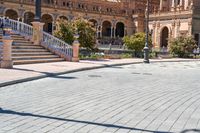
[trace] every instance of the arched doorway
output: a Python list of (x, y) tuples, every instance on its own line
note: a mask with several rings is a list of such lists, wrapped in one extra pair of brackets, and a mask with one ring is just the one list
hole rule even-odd
[(163, 48), (167, 48), (168, 46), (169, 30), (167, 27), (165, 27), (162, 29), (161, 36), (161, 42), (160, 47)]
[(53, 20), (52, 16), (48, 14), (44, 14), (42, 17), (42, 19), (41, 19), (44, 24), (44, 29), (43, 27), (44, 31), (45, 31), (49, 33), (52, 33), (53, 29), (52, 24), (53, 26)]
[(116, 30), (115, 35), (116, 37), (120, 37), (120, 38), (124, 37), (124, 27), (125, 27), (123, 23), (122, 22), (118, 22), (116, 25)]
[(104, 21), (102, 25), (102, 36), (105, 37), (111, 37), (111, 22), (107, 21)]
[(33, 25), (30, 23), (34, 21), (34, 17), (35, 17), (34, 13), (30, 12), (26, 12), (24, 15), (24, 21), (26, 24)]
[(18, 18), (18, 14), (15, 10), (9, 9), (7, 11), (6, 9), (5, 16), (10, 18), (11, 19), (17, 20)]

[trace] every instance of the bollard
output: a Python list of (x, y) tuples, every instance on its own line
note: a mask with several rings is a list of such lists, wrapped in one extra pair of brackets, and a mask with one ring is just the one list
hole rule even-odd
[(13, 68), (12, 53), (12, 45), (13, 41), (11, 37), (9, 36), (3, 36), (3, 50), (2, 55), (1, 68)]

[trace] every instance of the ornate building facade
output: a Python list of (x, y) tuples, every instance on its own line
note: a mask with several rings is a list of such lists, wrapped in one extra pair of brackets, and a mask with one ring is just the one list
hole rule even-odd
[[(97, 30), (97, 34), (98, 38), (106, 37), (109, 38), (123, 37), (125, 35), (130, 35), (138, 31), (144, 31), (144, 15), (139, 16), (139, 18), (134, 18), (131, 16), (139, 14), (144, 14), (146, 6), (146, 0), (42, 0), (42, 20), (45, 24), (43, 29), (48, 32), (52, 32), (55, 27), (56, 20), (59, 18), (62, 18), (70, 21), (71, 20), (77, 17), (82, 17), (94, 23), (95, 27)], [(22, 21), (29, 24), (33, 21), (35, 9), (34, 0), (0, 0), (0, 16), (6, 16), (10, 18)], [(151, 0), (151, 6), (150, 4), (151, 11), (159, 7), (159, 0)]]
[(200, 34), (200, 4), (199, 0), (160, 0), (160, 6), (158, 11), (150, 15), (150, 23), (149, 27), (151, 32), (152, 32), (152, 37), (154, 46), (158, 48), (162, 48), (166, 49), (169, 47), (168, 42), (169, 39), (178, 37), (179, 36), (194, 36), (195, 40), (197, 41), (199, 46), (200, 46), (200, 40), (199, 42)]
[[(58, 18), (62, 18), (69, 21), (77, 17), (82, 17), (94, 23), (97, 33), (97, 38), (117, 38), (122, 37), (125, 35), (130, 35), (136, 32), (144, 32), (145, 18), (146, 0), (42, 0), (42, 16), (41, 20), (45, 23), (44, 30), (51, 33), (55, 29), (55, 25)], [(200, 25), (200, 4), (199, 0), (150, 0), (150, 19), (149, 28), (151, 32), (152, 37), (154, 46), (158, 48), (168, 48), (168, 39), (180, 36), (189, 35), (193, 35), (200, 46)], [(33, 20), (35, 11), (35, 0), (0, 0), (0, 16), (6, 16), (10, 18), (25, 22), (30, 25)]]

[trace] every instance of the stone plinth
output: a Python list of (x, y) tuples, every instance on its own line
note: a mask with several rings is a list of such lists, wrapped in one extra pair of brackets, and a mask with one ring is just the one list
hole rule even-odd
[(3, 68), (13, 68), (12, 53), (12, 45), (13, 41), (11, 37), (10, 36), (6, 36), (4, 37), (3, 38), (3, 47), (2, 58), (1, 65), (0, 67)]
[(73, 54), (72, 61), (75, 62), (79, 62), (79, 48), (80, 44), (78, 40), (76, 40), (75, 42), (74, 40), (73, 47)]
[(43, 29), (44, 23), (38, 22), (32, 22), (33, 28), (33, 33), (32, 42), (36, 45), (40, 45), (42, 41), (43, 37)]

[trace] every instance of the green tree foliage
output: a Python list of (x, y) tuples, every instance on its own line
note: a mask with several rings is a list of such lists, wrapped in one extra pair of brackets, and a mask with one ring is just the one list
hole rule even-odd
[[(133, 35), (129, 36), (125, 36), (123, 39), (123, 41), (125, 45), (128, 49), (133, 50), (136, 52), (142, 52), (143, 49), (145, 45), (145, 33), (144, 33), (140, 32), (142, 33), (137, 33)], [(149, 48), (152, 48), (152, 43), (150, 35), (149, 37), (149, 42), (148, 40), (149, 44)]]
[(179, 57), (188, 57), (190, 53), (191, 54), (193, 51), (193, 49), (197, 47), (196, 42), (193, 38), (194, 37), (189, 36), (191, 37), (180, 37), (173, 39), (172, 38), (169, 42), (170, 46), (169, 45), (169, 50), (171, 54), (176, 55)]
[(83, 47), (89, 50), (93, 50), (91, 51), (95, 50), (94, 46), (95, 48), (96, 38), (96, 32), (94, 28), (92, 28), (92, 24), (87, 21), (87, 20), (82, 19), (78, 19), (74, 21), (77, 28), (78, 34), (79, 34), (79, 38), (78, 39), (81, 45), (81, 47)]
[(60, 39), (71, 45), (72, 45), (72, 44), (74, 40), (74, 35), (76, 27), (75, 27), (73, 23), (62, 19), (61, 19), (57, 21), (56, 27), (57, 27), (56, 31), (54, 31), (54, 36), (55, 36)]
[(72, 45), (73, 42), (75, 38), (74, 39), (74, 35), (78, 33), (79, 34), (79, 38), (78, 39), (80, 43), (80, 47), (86, 48), (88, 50), (95, 50), (95, 43), (96, 39), (95, 30), (96, 29), (92, 28), (92, 24), (88, 21), (83, 19), (77, 19), (72, 21), (68, 21), (60, 19), (60, 20), (57, 21), (57, 29), (54, 33), (55, 36), (61, 39), (71, 45)]

